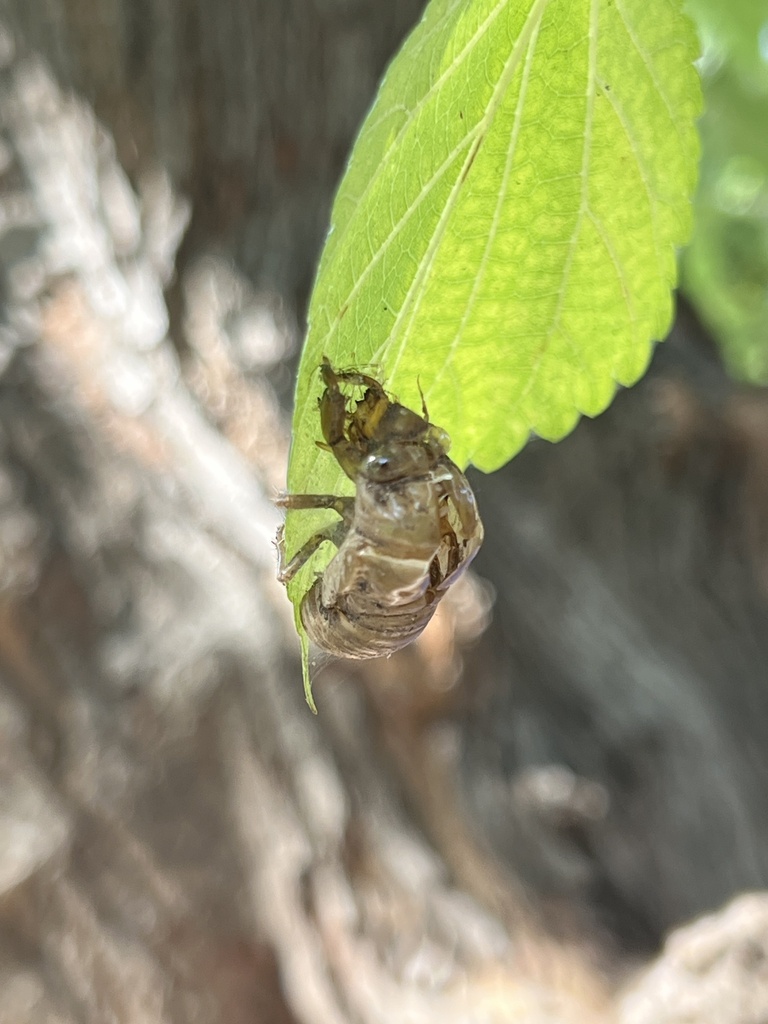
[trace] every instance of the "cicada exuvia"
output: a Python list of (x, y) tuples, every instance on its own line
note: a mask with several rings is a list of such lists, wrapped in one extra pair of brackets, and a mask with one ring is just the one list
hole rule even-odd
[[(394, 401), (375, 378), (355, 370), (336, 371), (325, 358), (319, 368), (325, 388), (319, 400), (320, 422), (324, 440), (317, 444), (332, 454), (357, 489), (354, 497), (312, 494), (288, 494), (276, 502), (287, 510), (332, 509), (341, 518), (309, 539), (286, 564), (281, 537), (279, 579), (287, 584), (323, 542), (331, 542), (338, 548), (335, 555), (302, 600), (301, 619), (310, 639), (327, 652), (341, 657), (363, 659), (389, 654), (413, 641), (428, 624), (442, 596), (470, 564), (483, 540), (483, 529), (472, 490), (464, 474), (449, 458), (447, 433), (430, 422), (425, 407), (422, 415)], [(358, 401), (347, 396), (343, 389), (363, 391)]]

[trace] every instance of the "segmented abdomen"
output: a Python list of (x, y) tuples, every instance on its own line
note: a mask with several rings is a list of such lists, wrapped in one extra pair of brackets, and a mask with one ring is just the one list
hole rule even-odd
[(323, 649), (341, 657), (363, 660), (393, 653), (417, 638), (431, 619), (437, 606), (437, 599), (427, 603), (425, 595), (406, 606), (383, 609), (369, 606), (366, 610), (350, 608), (347, 600), (326, 608), (322, 600), (322, 581), (318, 580), (307, 594), (302, 605), (302, 620), (311, 640)]
[(307, 594), (302, 605), (302, 621), (311, 639), (325, 650), (342, 657), (364, 659), (390, 654), (415, 640), (430, 621), (445, 590), (471, 561), (482, 540), (482, 526), (466, 477), (445, 457), (426, 476), (380, 485), (358, 478), (353, 524), (324, 573)]

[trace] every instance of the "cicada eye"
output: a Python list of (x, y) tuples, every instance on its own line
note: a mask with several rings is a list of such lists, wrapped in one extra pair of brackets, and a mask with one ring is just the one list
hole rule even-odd
[(387, 482), (397, 477), (401, 472), (398, 461), (390, 455), (380, 453), (369, 455), (365, 460), (362, 469), (364, 475), (373, 482)]

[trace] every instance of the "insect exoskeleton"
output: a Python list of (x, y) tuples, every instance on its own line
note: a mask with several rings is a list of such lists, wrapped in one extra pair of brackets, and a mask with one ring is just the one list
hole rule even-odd
[[(319, 368), (325, 388), (319, 401), (320, 423), (324, 440), (317, 445), (331, 453), (356, 486), (355, 498), (309, 494), (285, 495), (276, 503), (289, 510), (328, 508), (341, 518), (309, 539), (287, 564), (280, 539), (280, 579), (287, 584), (319, 547), (328, 540), (338, 551), (301, 602), (301, 619), (311, 640), (326, 651), (341, 657), (363, 659), (389, 654), (414, 640), (429, 622), (441, 597), (469, 565), (482, 543), (483, 529), (472, 489), (462, 471), (448, 458), (448, 435), (428, 420), (426, 406), (421, 415), (392, 399), (376, 379), (356, 370), (335, 370), (326, 357)], [(363, 391), (360, 399), (349, 398), (342, 389)]]

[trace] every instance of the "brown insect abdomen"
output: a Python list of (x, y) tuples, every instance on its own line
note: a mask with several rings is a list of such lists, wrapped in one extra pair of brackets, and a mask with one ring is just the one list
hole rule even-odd
[(323, 649), (341, 657), (362, 660), (390, 654), (408, 644), (419, 636), (431, 619), (438, 604), (425, 594), (409, 604), (396, 608), (380, 608), (373, 606), (369, 596), (362, 602), (349, 594), (341, 596), (338, 602), (328, 607), (322, 603), (322, 580), (318, 580), (306, 595), (301, 610), (303, 624), (311, 640)]

